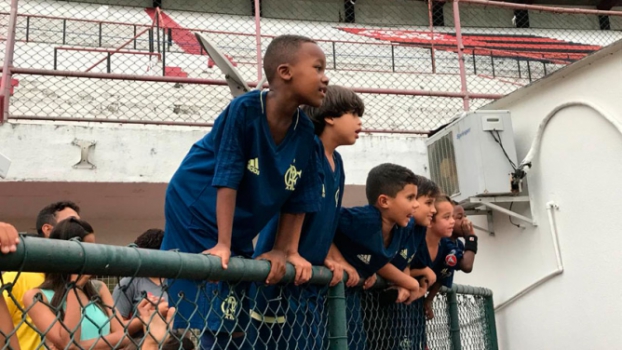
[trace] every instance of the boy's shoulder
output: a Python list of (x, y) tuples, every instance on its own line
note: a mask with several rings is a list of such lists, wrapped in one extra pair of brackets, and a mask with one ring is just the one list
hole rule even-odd
[(265, 96), (262, 96), (262, 92), (257, 90), (251, 91), (236, 97), (229, 103), (229, 109), (233, 109), (237, 110), (240, 108), (256, 107), (260, 111), (264, 109), (265, 100)]
[(382, 220), (379, 210), (373, 206), (369, 205), (353, 207), (346, 208), (342, 207), (340, 211), (340, 227), (345, 231), (352, 232), (352, 234), (357, 234), (361, 232), (377, 231), (379, 227), (381, 227)]

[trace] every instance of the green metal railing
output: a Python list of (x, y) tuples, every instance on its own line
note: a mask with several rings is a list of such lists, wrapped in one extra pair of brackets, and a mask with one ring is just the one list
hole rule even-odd
[[(274, 333), (276, 348), (293, 348), (292, 343), (306, 344), (299, 337), (322, 337), (310, 343), (333, 349), (371, 349), (371, 332), (376, 339), (372, 340), (382, 348), (407, 349), (498, 349), (491, 291), (483, 288), (454, 285), (453, 289), (441, 290), (433, 305), (436, 317), (426, 322), (421, 304), (416, 302), (412, 305), (390, 305), (391, 311), (378, 303), (376, 296), (387, 284), (380, 280), (371, 292), (354, 289), (346, 290), (343, 282), (333, 287), (317, 288), (322, 292), (317, 310), (285, 310), (296, 315), (293, 319), (288, 319), (280, 326), (286, 328), (293, 324), (301, 325), (302, 329), (317, 329), (306, 334), (294, 334), (290, 332)], [(22, 237), (17, 252), (0, 256), (0, 271), (32, 272), (125, 277), (158, 277), (172, 280), (183, 279), (210, 281), (226, 281), (232, 286), (242, 283), (265, 281), (270, 267), (268, 262), (236, 258), (232, 258), (226, 271), (222, 270), (219, 259), (211, 256), (106, 245), (26, 237)], [(356, 339), (348, 338), (348, 329), (353, 326), (348, 306), (353, 295), (359, 295), (365, 327), (372, 330)], [(256, 323), (250, 322), (242, 326), (245, 331), (244, 348), (270, 347), (270, 344), (261, 343), (251, 335)], [(314, 267), (310, 285), (327, 286), (331, 279), (330, 271), (322, 267)], [(3, 279), (1, 289), (10, 303), (15, 280)], [(288, 265), (282, 284), (287, 285), (293, 281), (295, 273), (292, 266)], [(194, 347), (199, 347), (197, 338), (209, 330), (185, 330), (184, 334), (194, 335)], [(140, 348), (147, 336), (139, 339), (134, 336), (131, 341)], [(22, 315), (16, 327), (26, 327), (26, 316)], [(110, 308), (113, 317), (120, 319), (113, 304)], [(321, 319), (312, 320), (306, 317), (312, 312)], [(254, 297), (250, 294), (244, 294), (241, 298), (253, 301)], [(43, 346), (47, 346), (44, 332), (36, 331), (42, 336)], [(265, 292), (263, 285), (256, 283), (259, 293)], [(289, 303), (284, 308), (291, 308), (302, 303)], [(149, 321), (141, 320), (143, 327), (149, 326)], [(0, 344), (1, 349), (8, 349), (8, 343)], [(296, 287), (289, 285), (288, 288), (311, 288), (306, 286)], [(381, 318), (385, 320), (381, 323), (373, 324)], [(250, 309), (239, 311), (250, 314)], [(57, 316), (56, 322), (61, 322), (61, 316)], [(129, 331), (126, 325), (125, 330), (129, 338)], [(68, 291), (74, 286), (67, 284)], [(28, 310), (19, 309), (25, 314)]]

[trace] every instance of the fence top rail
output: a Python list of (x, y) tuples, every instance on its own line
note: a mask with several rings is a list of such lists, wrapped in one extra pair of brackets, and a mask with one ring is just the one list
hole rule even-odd
[[(71, 17), (67, 17), (47, 15), (34, 14), (24, 13), (18, 13), (16, 17), (24, 17), (39, 18), (55, 20), (67, 20), (71, 21), (92, 23), (105, 24), (110, 24), (131, 26), (142, 27), (152, 27), (151, 24), (136, 23), (116, 21), (111, 21), (92, 19), (79, 18)], [(10, 15), (10, 13), (6, 12), (0, 12), (0, 15)]]
[[(247, 281), (266, 281), (270, 268), (270, 262), (238, 258), (231, 258), (227, 271), (223, 270), (219, 258), (207, 255), (155, 250), (71, 241), (48, 239), (36, 237), (22, 236), (16, 252), (7, 254), (0, 254), (0, 266), (2, 271), (37, 272), (53, 272), (67, 274), (80, 274), (110, 276), (153, 277), (203, 280), (208, 281), (214, 280), (234, 282)], [(329, 284), (333, 274), (324, 267), (314, 267), (311, 284)], [(286, 276), (281, 281), (285, 283), (293, 282), (295, 275), (294, 267), (288, 263)]]
[[(69, 274), (81, 274), (105, 276), (153, 277), (181, 279), (192, 279), (208, 281), (227, 281), (231, 282), (250, 281), (265, 281), (270, 269), (270, 263), (265, 261), (236, 258), (231, 258), (228, 269), (223, 271), (219, 258), (207, 255), (144, 249), (133, 247), (126, 247), (41, 238), (28, 236), (21, 236), (16, 252), (7, 254), (0, 254), (0, 271), (37, 272), (51, 272)], [(443, 287), (442, 293), (454, 292), (459, 294), (476, 295), (488, 297), (492, 296), (492, 291), (485, 288), (459, 285), (455, 285), (450, 289)], [(308, 283), (326, 285), (331, 281), (332, 273), (325, 267), (314, 266), (312, 278)], [(281, 283), (290, 283), (294, 281), (295, 273), (293, 265), (288, 264), (286, 274)], [(388, 285), (380, 276), (373, 288), (383, 288)]]
[(453, 284), (451, 288), (442, 287), (440, 292), (449, 293), (453, 292), (458, 294), (478, 296), (491, 297), (493, 294), (492, 290), (485, 288), (466, 285)]
[(584, 14), (608, 16), (615, 16), (622, 17), (622, 11), (612, 11), (596, 10), (581, 8), (558, 7), (542, 5), (529, 5), (495, 1), (481, 0), (456, 0), (463, 4), (467, 4), (480, 5), (490, 7), (500, 7), (514, 9), (531, 10), (545, 12), (568, 14)]
[[(163, 76), (133, 75), (127, 74), (105, 73), (80, 72), (76, 71), (65, 71), (23, 68), (11, 68), (12, 74), (20, 74), (82, 78), (142, 81), (195, 84), (228, 86), (225, 80)], [(351, 87), (352, 90), (358, 93), (369, 94), (400, 95), (436, 97), (463, 98), (467, 96), (473, 99), (485, 99), (492, 100), (505, 96), (501, 94), (473, 93), (422, 90), (373, 88)], [(256, 87), (257, 83), (251, 82), (247, 84), (251, 87)]]

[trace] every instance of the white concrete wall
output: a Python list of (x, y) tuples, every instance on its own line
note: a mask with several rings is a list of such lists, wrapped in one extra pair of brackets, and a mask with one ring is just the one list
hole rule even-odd
[[(618, 248), (621, 205), (619, 175), (622, 170), (622, 135), (608, 122), (591, 109), (584, 107), (573, 107), (559, 112), (546, 129), (539, 155), (534, 159), (533, 168), (527, 179), (532, 200), (531, 209), (539, 225), (521, 230), (510, 225), (507, 215), (494, 215), (494, 237), (481, 233), (480, 247), (474, 271), (471, 275), (458, 274), (455, 282), (490, 287), (494, 292), (497, 305), (557, 268), (545, 205), (549, 201), (554, 201), (561, 208), (555, 214), (559, 232), (559, 239), (565, 271), (561, 274), (496, 314), (501, 349), (618, 349), (622, 340), (622, 320), (619, 316), (622, 312), (621, 287), (622, 257)], [(583, 101), (590, 103), (621, 124), (622, 58), (622, 44), (618, 43), (606, 53), (567, 68), (548, 78), (485, 107), (489, 109), (507, 109), (511, 111), (519, 160), (526, 155), (541, 120), (554, 108), (566, 102)], [(525, 215), (532, 215), (526, 205), (515, 205), (514, 209)]]
[[(69, 124), (41, 123), (11, 123), (0, 125), (0, 151), (14, 161), (6, 181), (63, 182), (68, 181), (73, 182), (164, 183), (168, 181), (191, 146), (195, 142), (208, 132), (209, 128), (81, 123)], [(367, 172), (372, 167), (383, 162), (393, 162), (407, 166), (419, 173), (427, 173), (427, 164), (424, 142), (421, 137), (396, 135), (362, 135), (356, 145), (342, 149), (349, 184), (364, 184)], [(90, 161), (98, 167), (93, 170), (75, 169), (71, 167), (80, 160), (80, 149), (72, 144), (74, 139), (86, 140), (98, 142), (90, 154)]]

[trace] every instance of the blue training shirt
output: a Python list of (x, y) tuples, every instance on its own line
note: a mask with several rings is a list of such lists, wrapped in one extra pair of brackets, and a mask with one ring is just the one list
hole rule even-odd
[[(321, 205), (318, 212), (305, 215), (298, 251), (301, 256), (313, 265), (323, 265), (334, 237), (338, 222), (345, 184), (345, 175), (341, 156), (335, 151), (333, 155), (335, 170), (333, 171), (329, 162), (326, 158), (324, 147), (321, 140), (315, 136), (315, 155), (318, 162), (317, 167), (320, 171), (323, 186), (322, 191)], [(255, 248), (255, 257), (272, 250), (278, 228), (278, 214), (267, 225), (261, 232)]]
[(410, 266), (416, 254), (421, 250), (422, 246), (426, 244), (425, 238), (427, 227), (419, 225), (414, 225), (410, 233), (406, 236), (398, 254), (394, 257), (391, 263), (401, 271)]
[(405, 227), (400, 227), (396, 225), (393, 229), (391, 242), (385, 248), (382, 231), (382, 220), (380, 211), (372, 205), (362, 206), (363, 207), (342, 208), (334, 242), (348, 263), (356, 269), (360, 277), (366, 279), (375, 273), (394, 258), (398, 252), (405, 238), (414, 227), (414, 219)]
[(217, 244), (216, 200), (218, 188), (224, 187), (238, 190), (233, 224), (231, 249), (234, 255), (251, 256), (253, 252), (252, 241), (269, 220), (280, 212), (295, 213), (306, 213), (318, 211), (320, 205), (321, 183), (314, 157), (314, 127), (309, 118), (299, 108), (295, 113), (289, 130), (280, 144), (276, 145), (270, 131), (265, 110), (267, 92), (252, 91), (234, 99), (216, 120), (212, 129), (205, 137), (194, 144), (169, 183), (165, 200), (166, 231), (162, 245), (162, 250), (177, 249), (183, 252), (198, 253)]
[(459, 250), (456, 244), (448, 238), (442, 238), (439, 244), (439, 249), (436, 258), (432, 260), (428, 249), (427, 244), (422, 245), (420, 252), (418, 252), (412, 264), (412, 268), (422, 269), (420, 268), (430, 267), (435, 272), (437, 279), (444, 286), (451, 288), (453, 281), (454, 272), (458, 267), (459, 261), (462, 259), (463, 251)]

